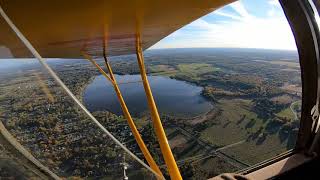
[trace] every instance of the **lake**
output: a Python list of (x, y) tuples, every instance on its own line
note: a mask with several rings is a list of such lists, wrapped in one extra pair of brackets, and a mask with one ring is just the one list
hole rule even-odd
[[(186, 82), (168, 78), (169, 77), (155, 76), (148, 76), (150, 84), (159, 112), (158, 113), (187, 117), (200, 115), (208, 111), (212, 108), (212, 104), (201, 95), (202, 88)], [(101, 75), (96, 77), (86, 88), (83, 95), (83, 102), (90, 111), (97, 111), (106, 110), (119, 115), (123, 114), (115, 92), (110, 82), (108, 82), (104, 76)], [(135, 117), (140, 117), (148, 110), (147, 103), (140, 75), (115, 75), (116, 78), (131, 115)]]

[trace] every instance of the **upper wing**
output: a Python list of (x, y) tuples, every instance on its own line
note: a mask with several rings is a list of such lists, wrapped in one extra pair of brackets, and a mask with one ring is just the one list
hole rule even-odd
[[(176, 30), (198, 18), (220, 7), (233, 1), (234, 0), (121, 0), (56, 0), (52, 1), (38, 0), (0, 0), (0, 5), (15, 24), (39, 52), (43, 57), (50, 58), (80, 58), (82, 51), (94, 56), (102, 56), (105, 43), (106, 54), (110, 56), (135, 53), (135, 43), (136, 33), (141, 36), (143, 49), (146, 49)], [(0, 20), (0, 58), (7, 57), (32, 57), (32, 56), (7, 25), (1, 17)]]

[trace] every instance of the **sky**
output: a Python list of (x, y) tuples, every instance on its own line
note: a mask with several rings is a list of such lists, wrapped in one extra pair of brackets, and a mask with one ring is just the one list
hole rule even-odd
[(213, 12), (194, 21), (171, 34), (150, 48), (151, 49), (174, 48), (189, 48), (212, 47), (248, 48), (297, 50), (292, 32), (279, 3), (278, 0), (240, 0), (216, 10)]

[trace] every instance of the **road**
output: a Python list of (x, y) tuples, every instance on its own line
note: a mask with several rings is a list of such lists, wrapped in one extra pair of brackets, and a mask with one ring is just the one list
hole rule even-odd
[[(235, 166), (240, 168), (246, 167), (250, 166), (248, 164), (244, 164), (244, 163), (237, 160), (236, 159), (229, 156), (224, 153), (220, 152), (220, 151), (237, 145), (241, 144), (245, 142), (245, 140), (244, 140), (237, 142), (214, 150), (213, 150), (210, 152), (203, 154), (198, 155), (184, 159), (177, 161), (177, 164), (180, 165), (186, 162), (197, 162), (206, 159), (210, 157), (214, 157), (217, 156), (226, 160), (228, 160), (228, 163), (230, 163)], [(239, 164), (241, 164), (240, 167), (239, 166)]]
[(290, 108), (295, 117), (295, 120), (298, 120), (298, 116), (296, 111), (293, 109), (293, 105), (301, 101), (296, 101), (292, 103), (291, 102)]
[(179, 164), (183, 163), (186, 161), (191, 161), (191, 162), (196, 160), (208, 158), (212, 156), (217, 156), (223, 159), (229, 163), (230, 164), (234, 166), (242, 169), (243, 168), (249, 167), (250, 165), (237, 159), (226, 154), (222, 152), (221, 151), (228, 148), (241, 144), (245, 142), (245, 140), (240, 141), (223, 147), (219, 148), (214, 147), (213, 145), (198, 138), (193, 136), (193, 134), (182, 128), (178, 126), (175, 126), (175, 128), (181, 132), (184, 135), (197, 141), (197, 143), (205, 148), (210, 151), (208, 153), (195, 156), (185, 159), (176, 162)]

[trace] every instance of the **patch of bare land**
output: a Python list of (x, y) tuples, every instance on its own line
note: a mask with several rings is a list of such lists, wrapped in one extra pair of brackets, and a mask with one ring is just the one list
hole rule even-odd
[(282, 89), (288, 92), (288, 93), (292, 93), (297, 94), (297, 93), (300, 94), (302, 93), (302, 87), (300, 85), (285, 83), (284, 84), (281, 88)]
[(275, 60), (271, 61), (261, 60), (255, 60), (253, 61), (267, 63), (278, 65), (281, 65), (286, 66), (292, 68), (300, 68), (300, 66), (298, 62), (294, 62), (282, 60)]
[(300, 68), (300, 66), (298, 62), (294, 62), (284, 61), (271, 61), (268, 63), (279, 65), (283, 65), (293, 68)]
[(175, 138), (170, 139), (169, 143), (171, 148), (181, 147), (185, 146), (188, 140), (187, 141), (186, 137), (180, 134), (174, 137)]
[(289, 104), (293, 102), (293, 98), (291, 96), (287, 95), (280, 95), (282, 96), (277, 96), (272, 98), (271, 100), (276, 103), (279, 104)]
[(220, 112), (218, 109), (214, 108), (208, 112), (204, 114), (193, 118), (189, 120), (188, 119), (188, 123), (190, 123), (192, 125), (198, 124), (208, 120), (210, 119), (214, 119)]
[(283, 70), (283, 71), (294, 72), (299, 72), (299, 69), (296, 69), (286, 68), (284, 69)]

